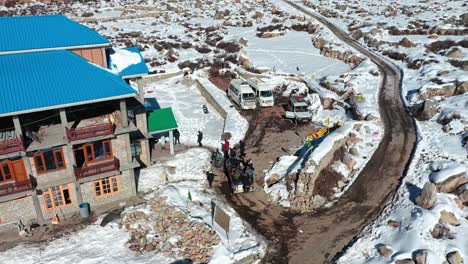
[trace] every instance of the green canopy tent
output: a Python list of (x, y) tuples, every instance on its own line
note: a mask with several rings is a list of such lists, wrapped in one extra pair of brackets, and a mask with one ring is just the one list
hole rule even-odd
[(174, 148), (173, 131), (178, 128), (178, 126), (173, 112), (171, 107), (167, 108), (163, 108), (155, 110), (149, 113), (148, 118), (148, 133), (151, 135), (155, 135), (164, 133), (169, 132), (170, 142), (170, 151), (171, 155), (174, 155)]

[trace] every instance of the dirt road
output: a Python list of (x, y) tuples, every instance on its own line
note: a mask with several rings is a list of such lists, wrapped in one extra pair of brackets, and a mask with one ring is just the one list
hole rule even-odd
[(416, 141), (416, 132), (415, 123), (409, 115), (400, 97), (400, 90), (402, 74), (398, 68), (384, 58), (369, 51), (351, 38), (343, 31), (323, 18), (307, 11), (296, 4), (285, 0), (284, 1), (305, 14), (318, 20), (330, 29), (343, 41), (371, 59), (379, 68), (382, 79), (379, 100), (381, 117), (385, 128), (383, 140), (362, 172), (339, 202), (330, 209), (311, 215), (292, 215), (285, 209), (269, 204), (263, 192), (252, 193), (230, 197), (230, 201), (244, 219), (250, 222), (254, 228), (268, 239), (271, 244), (264, 263), (329, 263), (359, 234), (363, 227), (371, 222), (380, 212), (386, 201), (396, 190), (410, 160)]

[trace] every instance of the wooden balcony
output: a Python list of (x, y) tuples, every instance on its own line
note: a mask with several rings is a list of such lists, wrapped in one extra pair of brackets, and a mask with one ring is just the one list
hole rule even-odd
[(23, 182), (17, 182), (7, 183), (0, 185), (0, 197), (6, 196), (23, 192), (30, 191), (33, 189), (31, 184), (29, 181), (25, 181)]
[(67, 137), (70, 142), (80, 140), (93, 138), (103, 136), (112, 135), (114, 131), (114, 124), (110, 121), (105, 123), (88, 126), (81, 127), (72, 129), (66, 128)]
[(19, 151), (24, 151), (24, 148), (23, 143), (21, 138), (17, 138), (13, 139), (0, 141), (0, 155), (4, 155)]
[(105, 173), (114, 171), (118, 172), (120, 167), (119, 161), (115, 156), (113, 160), (102, 161), (102, 162), (88, 164), (81, 167), (75, 167), (75, 174), (78, 179), (80, 179), (97, 175)]

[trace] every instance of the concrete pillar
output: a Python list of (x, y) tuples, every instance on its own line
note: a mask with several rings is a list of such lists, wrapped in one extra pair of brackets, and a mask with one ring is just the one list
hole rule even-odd
[(59, 109), (60, 118), (62, 127), (63, 128), (64, 136), (67, 137), (66, 129), (68, 122), (66, 114), (66, 112), (65, 108), (60, 108), (62, 109)]
[(128, 115), (127, 110), (126, 101), (125, 99), (121, 99), (120, 102), (120, 110), (122, 118), (122, 126), (124, 127), (128, 127)]
[(83, 199), (81, 191), (81, 184), (77, 181), (75, 181), (72, 185), (74, 188), (76, 197), (77, 205), (81, 204), (82, 202), (83, 204)]
[(148, 167), (151, 165), (151, 152), (149, 144), (149, 140), (145, 138), (146, 139), (141, 140), (141, 152), (140, 157), (142, 162)]
[(136, 185), (135, 173), (135, 169), (130, 169), (129, 172), (130, 181), (132, 193), (133, 196), (136, 196), (137, 192)]
[(22, 131), (20, 122), (19, 117), (20, 116), (15, 115), (14, 117), (13, 115), (13, 120), (15, 131), (15, 133), (18, 138), (22, 138)]
[(130, 136), (128, 133), (127, 134), (123, 134), (126, 147), (126, 155), (127, 161), (128, 163), (132, 163), (131, 147)]
[(39, 200), (37, 194), (36, 190), (34, 190), (31, 197), (32, 197), (33, 204), (35, 211), (38, 223), (42, 225), (43, 223), (44, 225), (44, 219), (41, 208)]
[(138, 78), (137, 80), (136, 78), (136, 81), (138, 89), (139, 99), (142, 104), (144, 104), (144, 90), (142, 78)]
[(174, 155), (174, 143), (173, 130), (169, 131), (170, 147), (170, 154), (173, 155)]
[(32, 175), (32, 170), (30, 162), (29, 157), (25, 156), (26, 157), (22, 157), (23, 163), (25, 168), (28, 175)]

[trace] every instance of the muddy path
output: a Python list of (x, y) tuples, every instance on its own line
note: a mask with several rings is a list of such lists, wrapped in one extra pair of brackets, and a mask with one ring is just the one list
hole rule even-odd
[[(351, 38), (343, 31), (323, 18), (305, 10), (296, 4), (285, 0), (288, 4), (302, 12), (306, 15), (316, 19), (330, 29), (337, 37), (369, 58), (378, 66), (381, 76), (379, 101), (381, 118), (385, 129), (383, 140), (359, 176), (338, 203), (331, 208), (311, 215), (297, 215), (287, 209), (270, 204), (264, 192), (260, 191), (246, 194), (227, 196), (229, 200), (238, 213), (269, 241), (269, 247), (263, 263), (331, 263), (338, 254), (351, 244), (363, 228), (379, 215), (389, 197), (393, 195), (399, 185), (401, 178), (405, 173), (415, 147), (417, 134), (415, 124), (404, 106), (400, 94), (402, 74), (398, 68), (386, 59), (369, 51)], [(272, 161), (281, 151), (278, 146), (268, 141), (278, 139), (278, 134), (284, 133), (280, 139), (293, 134), (302, 135), (294, 127), (289, 133), (285, 131), (271, 132), (264, 128), (262, 133), (255, 126), (261, 124), (264, 119), (259, 115), (258, 122), (250, 121), (252, 128), (249, 132), (246, 141), (251, 150), (249, 154), (255, 162), (262, 164), (260, 167), (267, 169), (268, 160)], [(260, 151), (259, 146), (269, 149)]]

